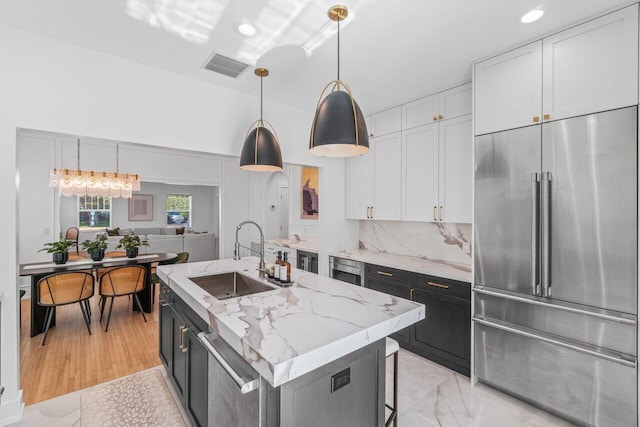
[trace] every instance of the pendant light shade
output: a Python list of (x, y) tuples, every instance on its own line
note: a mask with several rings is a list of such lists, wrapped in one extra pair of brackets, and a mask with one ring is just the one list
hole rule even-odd
[[(264, 68), (257, 68), (254, 73), (261, 78), (261, 110), (260, 119), (253, 123), (247, 133), (241, 153), (240, 160), (240, 168), (247, 171), (266, 172), (280, 171), (283, 169), (281, 152), (277, 136), (273, 127), (267, 121), (262, 118), (262, 78), (268, 76), (268, 70)], [(264, 125), (268, 125), (271, 129), (269, 129)]]
[[(340, 40), (339, 23), (347, 17), (348, 13), (346, 6), (337, 5), (331, 8), (328, 13), (330, 19), (338, 22), (337, 40), (338, 44), (338, 79), (329, 83), (321, 93), (312, 125), (309, 146), (310, 152), (315, 155), (330, 157), (347, 157), (361, 155), (369, 151), (368, 133), (364, 117), (347, 84), (340, 80)], [(323, 99), (326, 92), (330, 93)]]
[(240, 168), (244, 170), (265, 172), (282, 171), (282, 161), (281, 152), (277, 138), (274, 133), (264, 126), (264, 120), (258, 120), (252, 126), (245, 139), (240, 158)]

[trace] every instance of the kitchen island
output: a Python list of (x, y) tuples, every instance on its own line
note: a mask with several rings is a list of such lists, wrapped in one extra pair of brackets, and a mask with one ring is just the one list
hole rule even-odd
[[(198, 348), (194, 336), (200, 334), (200, 340), (211, 352), (211, 344), (218, 347), (218, 357), (208, 357), (207, 373), (186, 371), (196, 384), (202, 384), (204, 375), (207, 379), (207, 389), (193, 394), (196, 398), (206, 391), (208, 396), (206, 409), (190, 402), (188, 381), (173, 380), (176, 388), (186, 390), (185, 406), (188, 410), (195, 405), (201, 414), (194, 416), (197, 425), (222, 425), (252, 423), (245, 416), (257, 417), (263, 425), (323, 425), (384, 425), (384, 389), (385, 337), (417, 322), (425, 317), (424, 305), (292, 268), (292, 286), (268, 288), (264, 291), (241, 296), (215, 297), (192, 278), (232, 277), (240, 283), (246, 279), (264, 283), (257, 270), (258, 258), (248, 257), (238, 261), (225, 260), (162, 266), (157, 270), (164, 287), (160, 298), (167, 301), (160, 310), (173, 305), (180, 321), (170, 320), (171, 328), (163, 327), (169, 317), (161, 314), (161, 355), (171, 377), (182, 369), (183, 361), (168, 360), (185, 353), (192, 347), (199, 361), (207, 352)], [(229, 382), (231, 377), (236, 387), (226, 388), (222, 382)], [(212, 334), (203, 341), (205, 326)], [(236, 371), (226, 368), (235, 363)]]

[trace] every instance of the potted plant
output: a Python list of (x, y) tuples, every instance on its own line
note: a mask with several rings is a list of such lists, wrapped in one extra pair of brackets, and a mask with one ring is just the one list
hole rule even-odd
[(140, 237), (136, 235), (125, 235), (119, 240), (119, 244), (115, 249), (124, 248), (126, 252), (126, 256), (130, 258), (134, 258), (138, 256), (139, 247), (144, 245), (145, 246), (149, 246), (146, 241), (141, 241)]
[(75, 242), (71, 242), (61, 237), (60, 240), (55, 242), (47, 243), (44, 244), (45, 247), (38, 252), (45, 251), (52, 254), (53, 258), (53, 262), (56, 264), (65, 264), (68, 259), (68, 248), (75, 246)]
[(99, 235), (94, 241), (86, 240), (82, 243), (83, 248), (86, 250), (94, 261), (101, 261), (104, 257), (105, 251), (107, 247), (107, 236), (103, 235)]

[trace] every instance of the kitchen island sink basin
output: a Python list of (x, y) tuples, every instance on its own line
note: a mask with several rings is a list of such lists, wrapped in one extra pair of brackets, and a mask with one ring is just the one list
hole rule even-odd
[(275, 288), (260, 281), (258, 281), (236, 272), (226, 273), (188, 278), (193, 282), (218, 300), (223, 300), (274, 290)]

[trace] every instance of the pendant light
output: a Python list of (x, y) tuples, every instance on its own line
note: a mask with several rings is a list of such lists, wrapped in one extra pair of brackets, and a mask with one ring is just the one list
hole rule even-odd
[(77, 170), (63, 169), (59, 169), (55, 168), (51, 170), (49, 186), (51, 187), (58, 188), (59, 194), (66, 197), (77, 196), (97, 196), (119, 198), (132, 198), (132, 191), (140, 191), (140, 178), (138, 174), (119, 173), (119, 144), (116, 145), (116, 172), (101, 172), (90, 170), (80, 170), (80, 138), (77, 141)]
[[(338, 46), (337, 79), (327, 84), (320, 96), (312, 126), (310, 138), (310, 152), (315, 155), (330, 157), (349, 157), (363, 154), (367, 152), (369, 148), (368, 134), (364, 117), (347, 84), (340, 80), (340, 21), (344, 20), (348, 14), (347, 6), (337, 5), (330, 8), (327, 14), (331, 20), (336, 21), (338, 26), (337, 39)], [(324, 99), (322, 99), (329, 88), (330, 92)]]
[[(257, 68), (254, 73), (260, 77), (260, 119), (253, 123), (250, 128), (245, 139), (240, 158), (240, 168), (244, 170), (262, 172), (267, 172), (280, 171), (283, 169), (281, 152), (277, 136), (275, 134), (275, 130), (271, 124), (263, 119), (263, 78), (269, 75), (269, 71), (264, 68)], [(266, 123), (272, 130), (265, 128)]]

